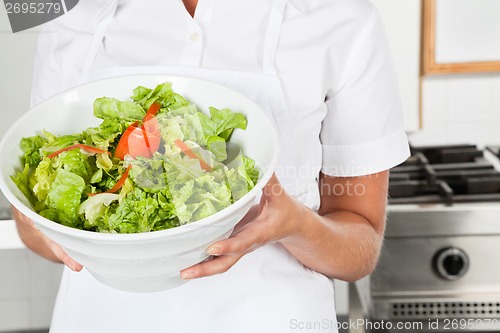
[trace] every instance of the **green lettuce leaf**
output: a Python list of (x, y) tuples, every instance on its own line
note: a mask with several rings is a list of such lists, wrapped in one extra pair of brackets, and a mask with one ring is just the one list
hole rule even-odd
[(94, 116), (103, 120), (110, 119), (117, 121), (121, 121), (130, 123), (141, 120), (145, 115), (145, 111), (137, 104), (131, 101), (121, 101), (114, 98), (103, 97), (95, 100), (94, 105)]
[(258, 172), (254, 166), (254, 161), (246, 157), (240, 152), (231, 162), (227, 164), (227, 169), (226, 174), (233, 198), (234, 202), (238, 200), (252, 189), (255, 185), (258, 179)]
[(38, 135), (21, 139), (20, 147), (24, 154), (22, 155), (23, 162), (27, 164), (31, 167), (39, 165), (38, 164), (43, 159), (40, 153), (40, 149), (47, 143), (47, 139), (39, 135)]
[(109, 208), (111, 204), (119, 199), (119, 195), (110, 193), (102, 193), (97, 195), (90, 197), (81, 204), (79, 208), (78, 213), (84, 221), (84, 228), (88, 230), (96, 229), (99, 231), (110, 231), (106, 216)]
[(243, 155), (242, 155), (244, 166), (247, 176), (247, 178), (249, 189), (253, 188), (257, 183), (259, 179), (259, 172), (255, 165), (255, 161), (252, 159)]
[(156, 101), (160, 103), (162, 107), (168, 110), (174, 110), (179, 108), (184, 107), (189, 105), (188, 101), (182, 96), (176, 93), (172, 89), (172, 85), (169, 81), (156, 86), (155, 89), (150, 89), (140, 86), (134, 89), (131, 99), (140, 105), (146, 110), (148, 110), (151, 104)]
[(206, 173), (200, 177), (183, 182), (171, 184), (170, 191), (172, 194), (172, 200), (175, 207), (175, 212), (179, 220), (180, 224), (184, 224), (202, 219), (211, 215), (227, 207), (232, 203), (231, 198), (231, 193), (229, 189), (224, 175), (221, 170), (217, 172)]
[(154, 230), (161, 230), (161, 228), (173, 227), (178, 225), (174, 219), (168, 219), (172, 216), (172, 212), (166, 212), (168, 206), (159, 204), (158, 195), (152, 195), (144, 192), (137, 187), (124, 198), (123, 198), (117, 207), (115, 212), (107, 217), (107, 222), (110, 229), (120, 233), (125, 233), (148, 232)]
[(66, 135), (56, 136), (51, 133), (47, 131), (43, 132), (47, 139), (47, 143), (40, 148), (40, 151), (44, 157), (48, 156), (48, 155), (61, 149), (72, 145), (81, 142), (83, 136), (79, 134)]
[(30, 173), (30, 168), (29, 164), (25, 164), (23, 171), (17, 173), (11, 176), (12, 181), (13, 181), (22, 193), (28, 200), (32, 205), (34, 204), (36, 199), (31, 191), (29, 183)]
[(118, 142), (117, 138), (121, 135), (132, 122), (130, 121), (121, 121), (114, 118), (107, 118), (97, 127), (89, 128), (84, 132), (86, 136), (87, 140), (87, 144), (92, 144), (95, 146), (105, 150), (111, 146), (115, 147)]
[(217, 136), (210, 136), (206, 138), (207, 144), (207, 148), (214, 154), (215, 158), (218, 162), (222, 162), (226, 160), (228, 155), (227, 154), (227, 146), (226, 141), (224, 138)]
[(173, 118), (172, 121), (177, 121), (183, 133), (184, 140), (188, 140), (196, 142), (200, 145), (206, 145), (204, 131), (198, 115), (200, 113), (194, 105), (190, 104), (190, 105), (173, 110), (167, 114), (167, 117)]
[(85, 187), (85, 182), (83, 178), (69, 171), (62, 169), (58, 169), (54, 180), (48, 192), (46, 202), (49, 212), (44, 213), (42, 210), (41, 215), (46, 216), (50, 215), (54, 219), (53, 210), (56, 212), (55, 220), (64, 225), (81, 229), (82, 225), (78, 215), (78, 209), (80, 205), (82, 194)]
[(39, 201), (43, 202), (45, 201), (53, 183), (56, 177), (56, 171), (52, 165), (51, 160), (45, 159), (40, 162), (34, 173), (35, 184), (32, 189), (33, 192), (38, 200)]
[(143, 157), (139, 157), (131, 162), (132, 167), (129, 176), (139, 188), (146, 192), (153, 193), (161, 192), (167, 185), (164, 163), (164, 157), (159, 154), (155, 154), (151, 160)]
[(69, 171), (83, 178), (86, 183), (88, 183), (96, 171), (95, 162), (94, 163), (95, 158), (92, 156), (92, 161), (94, 165), (94, 168), (90, 161), (89, 155), (83, 153), (81, 149), (75, 149), (62, 153), (55, 157), (51, 160), (53, 165), (54, 169), (62, 168), (67, 171)]
[(199, 114), (200, 120), (206, 137), (213, 136), (219, 136), (225, 140), (225, 141), (229, 141), (230, 136), (235, 128), (239, 128), (245, 130), (247, 125), (247, 121), (244, 115), (240, 113), (236, 113), (226, 108), (220, 110), (214, 107), (210, 107), (210, 117), (202, 113)]

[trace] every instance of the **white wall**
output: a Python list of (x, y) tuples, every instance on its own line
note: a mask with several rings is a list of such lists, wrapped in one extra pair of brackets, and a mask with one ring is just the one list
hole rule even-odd
[(429, 144), (446, 144), (469, 143), (482, 145), (489, 144), (500, 144), (500, 73), (435, 76), (424, 77), (422, 84), (422, 129), (418, 129), (419, 99), (419, 50), (420, 28), (420, 0), (372, 0), (379, 10), (384, 21), (393, 55), (402, 97), (407, 131), (416, 133), (410, 134), (410, 140), (414, 145)]
[(21, 115), (29, 109), (32, 68), (37, 36), (38, 34), (36, 30), (30, 30), (13, 34), (11, 31), (6, 12), (5, 10), (0, 10), (0, 102), (1, 100), (0, 113), (2, 120), (0, 123), (0, 138), (13, 122)]
[(405, 127), (407, 131), (414, 131), (418, 129), (419, 125), (419, 84), (420, 62), (420, 13), (421, 11), (420, 0), (371, 0), (379, 11), (385, 27), (387, 36), (393, 57), (393, 61), (398, 79), (405, 121)]
[[(0, 126), (0, 139), (4, 135), (8, 128), (25, 112), (29, 109), (30, 97), (32, 68), (37, 36), (36, 30), (31, 30), (14, 34), (11, 31), (6, 12), (0, 6), (0, 115), (1, 119)], [(7, 207), (8, 203), (0, 191), (0, 209)]]
[(500, 144), (500, 74), (485, 74), (454, 75), (440, 76), (429, 76), (423, 79), (422, 98), (422, 106), (423, 126), (422, 130), (410, 136), (411, 142), (416, 145), (433, 144), (445, 144), (468, 143), (483, 145), (488, 144)]
[[(51, 263), (41, 258), (20, 246), (10, 246), (11, 242), (3, 240), (0, 244), (0, 332), (47, 328), (49, 324), (62, 269), (62, 266)], [(10, 126), (25, 112), (29, 109), (31, 84), (32, 66), (37, 36), (36, 30), (31, 30), (14, 34), (11, 31), (6, 12), (1, 6), (0, 12), (0, 139)], [(7, 221), (0, 221), (0, 233), (15, 235), (13, 224)], [(0, 193), (0, 209), (8, 206), (7, 200)]]

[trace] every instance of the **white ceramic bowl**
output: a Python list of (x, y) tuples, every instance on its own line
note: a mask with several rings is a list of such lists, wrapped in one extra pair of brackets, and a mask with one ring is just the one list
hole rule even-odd
[[(5, 135), (0, 144), (0, 188), (8, 200), (19, 210), (33, 220), (41, 231), (64, 248), (71, 257), (82, 264), (101, 282), (116, 289), (135, 292), (151, 292), (169, 289), (184, 283), (179, 277), (179, 271), (204, 260), (208, 257), (205, 251), (209, 245), (218, 240), (228, 237), (236, 224), (248, 211), (254, 200), (273, 173), (277, 157), (277, 141), (275, 128), (263, 110), (243, 95), (226, 87), (202, 80), (184, 77), (163, 75), (136, 75), (103, 80), (83, 85), (64, 92), (40, 104), (22, 116)], [(44, 218), (31, 209), (29, 203), (9, 177), (21, 169), (21, 152), (19, 145), (21, 138), (34, 135), (44, 129), (56, 134), (66, 134), (77, 133), (91, 126), (97, 126), (101, 120), (94, 117), (92, 105), (96, 98), (106, 96), (122, 99), (128, 99), (133, 89), (139, 85), (151, 87), (166, 81), (173, 83), (173, 89), (198, 106), (200, 111), (207, 112), (209, 106), (220, 108), (226, 107), (246, 115), (249, 124), (245, 131), (235, 130), (230, 141), (239, 144), (246, 155), (255, 160), (260, 170), (260, 180), (252, 190), (231, 206), (207, 218), (185, 225), (171, 229), (147, 233), (129, 234), (109, 234), (86, 231), (67, 227)]]

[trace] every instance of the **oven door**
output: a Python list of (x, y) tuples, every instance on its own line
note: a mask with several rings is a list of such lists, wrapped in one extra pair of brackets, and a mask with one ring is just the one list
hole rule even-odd
[(472, 318), (486, 321), (494, 319), (500, 324), (500, 258), (498, 254), (500, 250), (500, 205), (483, 204), (483, 205), (421, 207), (417, 210), (390, 209), (385, 239), (379, 262), (367, 285), (361, 291), (367, 293), (369, 302), (366, 306), (372, 319), (392, 321), (419, 321)]

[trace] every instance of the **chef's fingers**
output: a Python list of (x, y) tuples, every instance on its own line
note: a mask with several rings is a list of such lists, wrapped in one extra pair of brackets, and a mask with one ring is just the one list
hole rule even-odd
[(209, 246), (207, 250), (207, 254), (215, 256), (246, 254), (267, 243), (268, 243), (272, 236), (270, 230), (266, 230), (265, 225), (256, 220), (254, 221), (243, 226), (242, 226), (238, 232), (228, 239), (219, 241)]
[(231, 238), (214, 243), (207, 249), (207, 253), (215, 257), (210, 260), (190, 267), (180, 272), (181, 279), (187, 280), (219, 274), (223, 273), (230, 269), (242, 256), (252, 251), (263, 243), (263, 239), (262, 234), (256, 223), (252, 223), (259, 212), (259, 206), (253, 206), (250, 211), (240, 222), (235, 229)]
[(37, 229), (35, 225), (31, 219), (12, 206), (12, 212), (17, 222), (16, 225), (24, 243), (27, 240), (21, 236), (22, 234), (27, 235), (30, 244), (36, 244), (36, 248), (30, 247), (35, 252), (50, 260), (55, 261), (57, 260), (62, 262), (71, 269), (76, 272), (81, 271), (83, 266), (74, 260), (56, 243), (47, 237)]
[(229, 270), (244, 254), (239, 254), (237, 255), (231, 255), (216, 257), (211, 260), (200, 263), (190, 267), (180, 272), (181, 279), (185, 280), (189, 280), (204, 277), (210, 276), (223, 273)]
[(64, 264), (72, 270), (76, 272), (82, 271), (83, 267), (83, 266), (70, 257), (62, 248), (62, 247), (53, 241), (47, 238), (43, 239), (47, 245), (57, 258), (63, 262), (63, 264)]
[[(251, 214), (254, 218), (250, 221), (238, 226), (229, 239), (218, 241), (208, 247), (207, 253), (214, 256), (244, 254), (252, 251), (261, 246), (288, 236), (293, 233), (291, 219), (299, 217), (297, 215), (299, 202), (287, 195), (277, 180), (275, 175), (266, 186), (267, 190), (263, 191), (263, 195), (259, 206), (253, 206)], [(279, 196), (281, 200), (274, 200)]]
[(242, 256), (254, 250), (259, 247), (291, 234), (290, 218), (298, 218), (296, 206), (299, 204), (296, 200), (288, 196), (274, 174), (263, 190), (260, 205), (252, 207), (251, 211), (239, 224), (229, 239), (218, 241), (211, 245), (207, 250), (208, 255), (216, 256), (212, 260), (201, 263), (181, 271), (181, 279), (191, 279), (223, 273), (233, 266)]
[(212, 245), (207, 249), (207, 253), (215, 257), (208, 261), (189, 267), (181, 272), (181, 278), (186, 280), (218, 274), (224, 273), (229, 269), (242, 257), (265, 243), (265, 237), (264, 237), (259, 223), (248, 223), (242, 227), (239, 233), (228, 239), (217, 242)]

